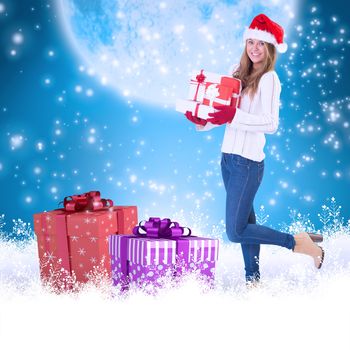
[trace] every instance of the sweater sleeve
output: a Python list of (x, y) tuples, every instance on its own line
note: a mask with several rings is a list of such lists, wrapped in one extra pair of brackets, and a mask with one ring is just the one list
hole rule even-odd
[(237, 108), (235, 116), (232, 122), (228, 125), (231, 127), (242, 130), (254, 132), (262, 132), (268, 134), (272, 134), (277, 131), (279, 122), (279, 107), (281, 87), (277, 74), (274, 72), (269, 72), (261, 77), (260, 83), (261, 113), (257, 114), (252, 114), (244, 111), (239, 108)]

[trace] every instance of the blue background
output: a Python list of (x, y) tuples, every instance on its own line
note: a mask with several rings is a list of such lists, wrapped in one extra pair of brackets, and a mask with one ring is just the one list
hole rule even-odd
[[(60, 200), (69, 195), (96, 189), (101, 191), (103, 197), (113, 199), (116, 204), (138, 205), (140, 219), (152, 216), (173, 217), (181, 212), (187, 220), (205, 220), (211, 224), (218, 224), (224, 217), (225, 195), (222, 185), (219, 163), (223, 128), (218, 128), (206, 133), (196, 133), (194, 127), (176, 112), (134, 101), (130, 102), (79, 71), (80, 60), (73, 53), (59, 25), (52, 1), (2, 1), (7, 11), (0, 15), (1, 46), (0, 55), (0, 179), (2, 199), (0, 209), (8, 221), (18, 217), (31, 222), (33, 213), (56, 208)], [(267, 135), (264, 179), (255, 200), (256, 212), (263, 204), (271, 227), (290, 220), (290, 210), (295, 209), (310, 217), (316, 223), (322, 204), (329, 204), (330, 197), (335, 197), (346, 219), (350, 216), (349, 190), (350, 176), (349, 152), (350, 130), (346, 123), (350, 121), (349, 81), (349, 27), (350, 15), (343, 1), (322, 2), (316, 1), (311, 4), (303, 1), (295, 22), (303, 26), (302, 36), (295, 27), (288, 32), (288, 42), (299, 44), (294, 49), (290, 46), (288, 53), (279, 57), (276, 68), (283, 86), (279, 134)], [(89, 86), (94, 92), (91, 97), (75, 92), (75, 85)], [(332, 121), (326, 120), (330, 112), (321, 110), (333, 105), (341, 116)], [(21, 30), (25, 39), (23, 44), (16, 46), (11, 40), (12, 34)], [(22, 146), (11, 150), (11, 138), (16, 135), (24, 137)], [(340, 147), (334, 150), (334, 138), (339, 141)], [(302, 155), (311, 156), (313, 161), (302, 160)], [(37, 149), (38, 141), (45, 145), (41, 151)], [(302, 72), (311, 67), (311, 72), (302, 77)], [(309, 46), (314, 38), (318, 44), (314, 47)], [(325, 144), (331, 132), (335, 137)], [(95, 142), (89, 143), (88, 138), (94, 136)], [(16, 55), (11, 55), (11, 49), (16, 49)], [(315, 24), (314, 19), (320, 20), (320, 25)], [(339, 33), (343, 27), (346, 33)], [(44, 79), (51, 79), (47, 85)], [(301, 166), (296, 165), (299, 159)]]

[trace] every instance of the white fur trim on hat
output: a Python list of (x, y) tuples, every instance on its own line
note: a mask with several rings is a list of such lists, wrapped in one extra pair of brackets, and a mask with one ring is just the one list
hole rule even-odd
[(274, 35), (266, 31), (261, 30), (257, 29), (246, 28), (244, 32), (243, 37), (244, 42), (248, 39), (254, 39), (259, 40), (273, 44), (276, 48), (278, 52), (283, 53), (287, 51), (288, 45), (285, 43), (278, 44)]
[(287, 51), (288, 47), (287, 43), (280, 43), (282, 44), (278, 44), (277, 47), (277, 51), (281, 53), (285, 53)]

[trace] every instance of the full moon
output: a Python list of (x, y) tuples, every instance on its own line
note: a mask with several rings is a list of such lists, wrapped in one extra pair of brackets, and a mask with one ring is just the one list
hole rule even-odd
[(186, 0), (170, 1), (112, 0), (58, 0), (57, 5), (62, 27), (75, 52), (79, 56), (90, 75), (94, 76), (104, 85), (111, 87), (120, 95), (152, 104), (167, 106), (173, 105), (176, 99), (186, 97), (189, 77), (192, 72), (202, 69), (221, 74), (228, 74), (232, 66), (239, 61), (243, 47), (242, 35), (245, 27), (249, 25), (254, 16), (262, 12), (266, 14), (285, 28), (287, 43), (288, 41), (288, 28), (297, 12), (297, 0), (289, 1), (287, 6), (283, 0), (248, 1), (244, 0), (236, 1), (190, 1)]

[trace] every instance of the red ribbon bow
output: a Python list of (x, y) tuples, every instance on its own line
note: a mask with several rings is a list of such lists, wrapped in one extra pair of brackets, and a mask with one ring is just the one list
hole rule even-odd
[[(199, 86), (205, 81), (206, 77), (203, 73), (203, 68), (200, 72), (200, 74), (196, 75), (196, 81), (197, 85), (195, 94), (193, 99), (195, 100), (193, 101), (196, 101), (198, 96)], [(192, 79), (191, 80), (192, 82), (196, 82)]]
[(100, 197), (100, 191), (91, 191), (82, 194), (69, 196), (65, 197), (63, 202), (64, 208), (67, 211), (75, 212), (80, 211), (91, 211), (108, 208), (113, 206), (113, 201), (110, 199), (104, 199)]
[(197, 82), (199, 83), (203, 83), (205, 81), (206, 77), (203, 73), (203, 69), (199, 72), (201, 73), (197, 75), (196, 78)]

